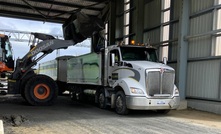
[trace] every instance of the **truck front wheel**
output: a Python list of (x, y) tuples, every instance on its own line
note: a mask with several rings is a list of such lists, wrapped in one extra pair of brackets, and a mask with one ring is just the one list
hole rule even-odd
[(115, 109), (116, 113), (121, 114), (119, 115), (124, 115), (128, 114), (128, 110), (126, 104), (126, 97), (123, 91), (119, 91), (116, 93), (115, 104)]
[(34, 105), (52, 105), (56, 98), (57, 98), (58, 92), (58, 87), (56, 83), (50, 77), (43, 75), (37, 75), (29, 79), (25, 86), (24, 90), (24, 94), (26, 99), (29, 104)]

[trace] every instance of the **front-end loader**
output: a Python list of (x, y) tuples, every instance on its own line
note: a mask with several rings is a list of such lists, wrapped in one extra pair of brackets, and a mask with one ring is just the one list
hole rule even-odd
[(103, 29), (104, 27), (103, 21), (101, 19), (85, 15), (84, 13), (78, 12), (70, 17), (63, 25), (63, 31), (65, 36), (65, 40), (57, 39), (50, 35), (39, 33), (31, 33), (34, 37), (31, 45), (30, 50), (23, 58), (16, 60), (15, 68), (14, 68), (12, 73), (8, 77), (8, 94), (20, 94), (29, 104), (34, 105), (50, 105), (54, 102), (57, 97), (58, 93), (58, 87), (54, 80), (46, 75), (36, 74), (33, 67), (43, 58), (55, 50), (64, 48), (64, 49), (83, 41), (87, 38), (91, 37), (91, 35)]

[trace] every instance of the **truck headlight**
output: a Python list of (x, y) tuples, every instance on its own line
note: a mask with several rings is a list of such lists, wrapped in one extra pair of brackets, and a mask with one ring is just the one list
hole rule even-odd
[(132, 87), (130, 87), (131, 93), (136, 94), (144, 94), (143, 90), (138, 88)]
[(174, 96), (179, 96), (179, 92), (178, 88), (175, 88), (174, 92)]

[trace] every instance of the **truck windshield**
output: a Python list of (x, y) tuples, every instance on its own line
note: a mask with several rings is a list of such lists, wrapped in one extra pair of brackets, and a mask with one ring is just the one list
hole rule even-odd
[(138, 47), (121, 47), (122, 60), (131, 61), (150, 61), (157, 62), (158, 60), (156, 54), (156, 52), (154, 48), (150, 48)]

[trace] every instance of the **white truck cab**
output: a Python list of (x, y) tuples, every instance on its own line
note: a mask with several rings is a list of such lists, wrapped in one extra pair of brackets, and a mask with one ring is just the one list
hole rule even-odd
[[(114, 89), (118, 89), (122, 92), (120, 94), (116, 93), (114, 97), (119, 99), (116, 99), (115, 104), (116, 107), (119, 106), (118, 111), (119, 113), (123, 113), (128, 111), (121, 111), (124, 104), (127, 109), (146, 110), (159, 110), (165, 112), (171, 109), (176, 109), (179, 105), (180, 99), (178, 90), (174, 83), (175, 77), (175, 73), (174, 69), (164, 64), (158, 62), (155, 48), (144, 46), (132, 46), (126, 45), (128, 46), (112, 46), (108, 48), (108, 55), (109, 59), (108, 70), (108, 85)], [(124, 97), (121, 96), (125, 96), (125, 103), (124, 101)], [(121, 104), (121, 106), (118, 105)]]

